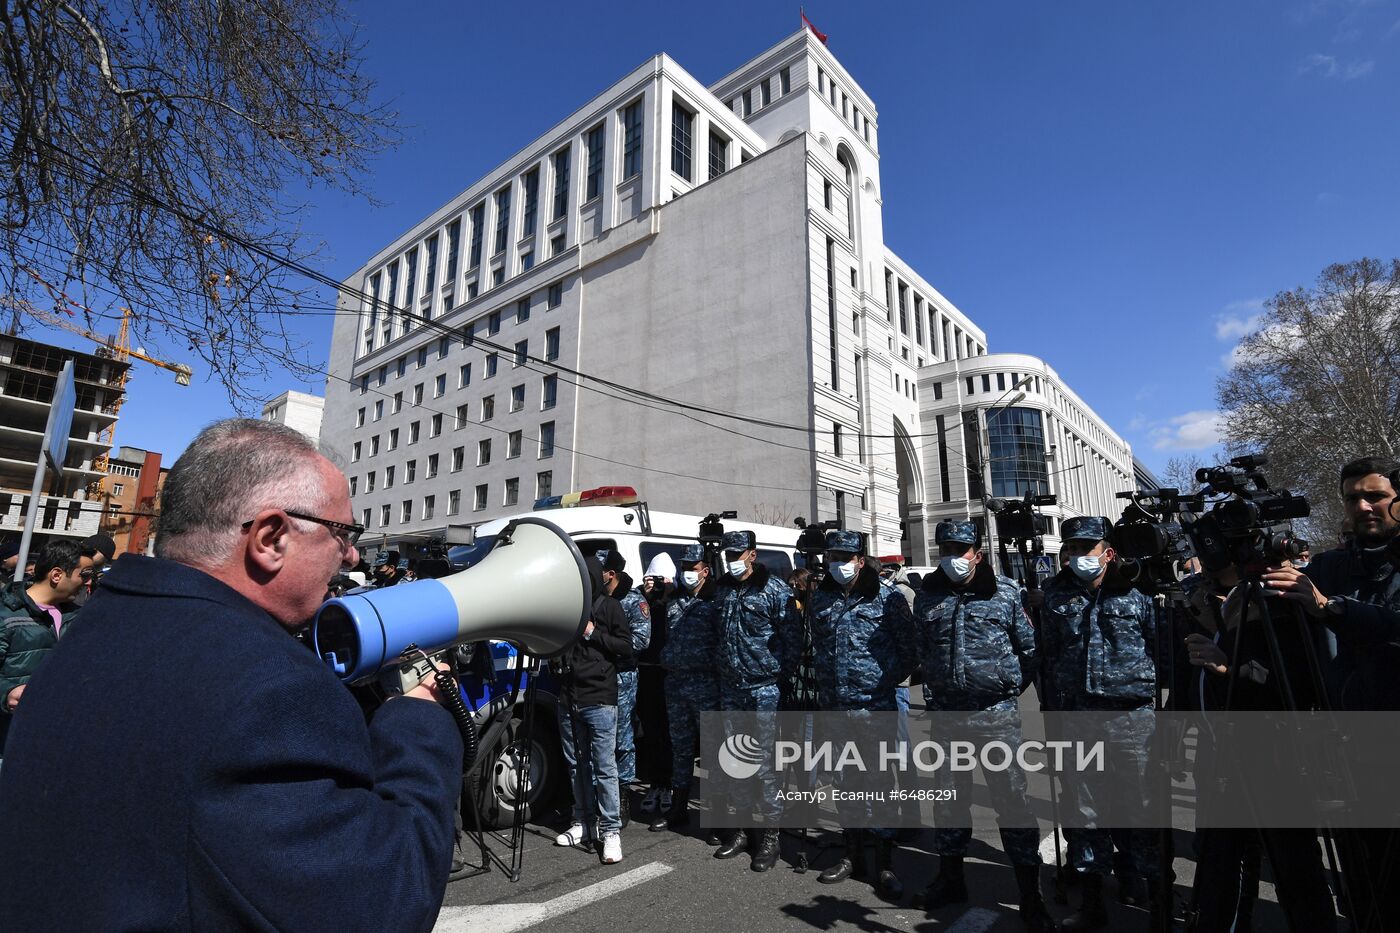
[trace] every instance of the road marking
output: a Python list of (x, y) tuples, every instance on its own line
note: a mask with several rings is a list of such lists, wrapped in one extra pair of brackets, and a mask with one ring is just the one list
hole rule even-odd
[(1001, 914), (993, 910), (982, 908), (972, 908), (962, 915), (957, 921), (947, 928), (947, 933), (986, 933), (1001, 919)]
[[(450, 907), (442, 908), (433, 933), (509, 933), (536, 925), (671, 872), (672, 866), (659, 862), (653, 862), (541, 903), (535, 903)], [(981, 933), (986, 928), (973, 928), (959, 933)]]

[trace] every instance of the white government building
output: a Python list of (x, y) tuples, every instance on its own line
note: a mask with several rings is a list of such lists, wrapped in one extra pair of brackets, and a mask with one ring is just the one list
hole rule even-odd
[[(535, 498), (606, 485), (633, 486), (654, 508), (699, 514), (734, 508), (744, 520), (788, 524), (794, 518), (833, 519), (870, 533), (872, 553), (927, 561), (933, 522), (947, 515), (980, 515), (980, 503), (968, 504), (966, 468), (939, 471), (948, 456), (962, 466), (961, 411), (991, 404), (996, 393), (962, 393), (963, 379), (992, 367), (983, 331), (884, 244), (877, 107), (826, 47), (802, 29), (706, 88), (666, 54), (654, 55), (377, 253), (343, 284), (333, 338), (320, 445), (343, 463), (370, 547), (529, 509)], [(1042, 384), (1028, 410), (1055, 413), (1048, 435), (1062, 459), (1083, 440), (1105, 464), (1104, 482), (1073, 508), (1118, 514), (1107, 487), (1133, 476), (1129, 449), (1038, 360)], [(940, 449), (937, 422), (958, 426)]]

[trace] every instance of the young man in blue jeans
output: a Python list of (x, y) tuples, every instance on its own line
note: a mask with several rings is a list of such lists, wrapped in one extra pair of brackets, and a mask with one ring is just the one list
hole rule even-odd
[(556, 839), (556, 845), (574, 846), (594, 839), (594, 819), (603, 845), (602, 860), (606, 865), (621, 862), (619, 792), (616, 750), (617, 704), (618, 700), (617, 665), (633, 656), (629, 629), (620, 603), (604, 592), (601, 564), (592, 556), (586, 559), (593, 586), (593, 612), (582, 637), (562, 658), (561, 694), (558, 711), (562, 750), (570, 771), (574, 796), (574, 823)]

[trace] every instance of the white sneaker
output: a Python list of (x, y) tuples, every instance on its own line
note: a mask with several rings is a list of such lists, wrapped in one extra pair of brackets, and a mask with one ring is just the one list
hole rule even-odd
[(591, 837), (592, 833), (587, 833), (582, 825), (575, 822), (563, 833), (557, 836), (555, 842), (555, 846), (570, 847), (581, 845), (586, 838)]
[(610, 832), (603, 835), (603, 850), (602, 863), (607, 864), (615, 864), (623, 860), (619, 832)]

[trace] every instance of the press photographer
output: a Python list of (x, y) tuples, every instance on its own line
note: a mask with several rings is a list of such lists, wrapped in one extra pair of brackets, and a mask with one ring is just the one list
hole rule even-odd
[[(1398, 462), (1380, 457), (1361, 457), (1342, 466), (1338, 482), (1348, 525), (1354, 533), (1347, 546), (1315, 555), (1305, 573), (1286, 567), (1264, 575), (1265, 584), (1301, 606), (1310, 619), (1325, 626), (1336, 644), (1329, 677), (1336, 706), (1351, 710), (1400, 710), (1400, 581), (1394, 549), (1400, 525), (1394, 513)], [(1356, 882), (1350, 886), (1357, 905), (1357, 927), (1363, 931), (1400, 930), (1400, 833), (1387, 829), (1355, 830), (1356, 848), (1342, 851), (1343, 867)]]
[(0, 874), (0, 915), (7, 930), (163, 929), (430, 930), (437, 915), (448, 875), (463, 749), (458, 729), (429, 681), (386, 703), (368, 725), (354, 699), (325, 663), (288, 633), (319, 610), (329, 578), (358, 561), (347, 479), (300, 433), (272, 422), (232, 419), (206, 427), (174, 465), (164, 485), (155, 558), (125, 554), (115, 564), (72, 632), (29, 684), (0, 781), (0, 821), (6, 841), (5, 869)]

